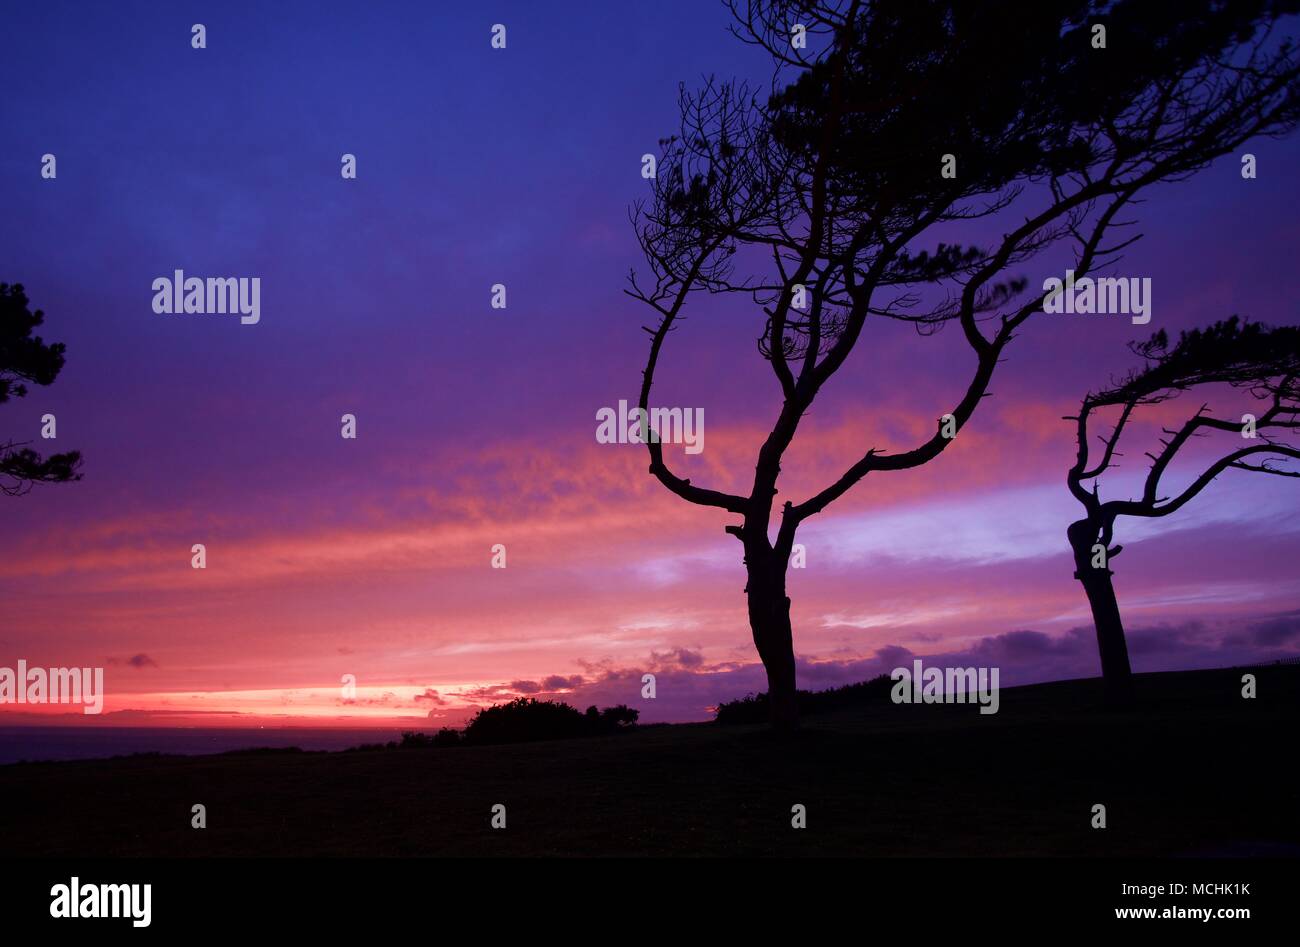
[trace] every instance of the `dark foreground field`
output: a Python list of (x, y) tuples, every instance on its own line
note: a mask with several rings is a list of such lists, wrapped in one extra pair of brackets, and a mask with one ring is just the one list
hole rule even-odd
[[(0, 855), (730, 855), (734, 854), (937, 855), (1294, 855), (1300, 853), (1300, 791), (1295, 778), (1300, 665), (1258, 668), (1259, 698), (1240, 697), (1242, 670), (1140, 676), (1138, 706), (1122, 714), (1100, 711), (1098, 681), (1068, 682), (1004, 690), (999, 714), (981, 717), (974, 706), (916, 707), (887, 705), (805, 719), (805, 730), (794, 738), (777, 738), (760, 727), (724, 728), (710, 724), (649, 727), (619, 736), (523, 745), (337, 753), (277, 753), (194, 757), (147, 757), (0, 766)], [(490, 808), (498, 802), (508, 806), (505, 830), (490, 828)], [(208, 828), (191, 829), (191, 805), (207, 806)], [(807, 806), (807, 830), (790, 828), (792, 805)], [(1091, 807), (1106, 805), (1108, 828), (1090, 828)]]

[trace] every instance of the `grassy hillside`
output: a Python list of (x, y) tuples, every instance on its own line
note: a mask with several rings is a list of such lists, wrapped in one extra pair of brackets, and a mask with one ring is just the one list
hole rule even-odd
[[(713, 724), (644, 727), (624, 735), (519, 745), (342, 753), (267, 753), (198, 757), (144, 757), (0, 766), (0, 853), (7, 855), (766, 855), (1057, 855), (1294, 854), (1300, 851), (1300, 788), (1293, 777), (1300, 704), (1300, 665), (1258, 668), (1259, 699), (1240, 698), (1241, 669), (1139, 676), (1139, 706), (1119, 714), (1099, 709), (1099, 681), (1066, 682), (1003, 690), (1000, 714), (981, 717), (974, 706), (879, 706), (806, 718), (803, 733), (782, 739), (757, 726), (723, 727)], [(1109, 828), (1089, 828), (1092, 804), (1107, 805)], [(790, 828), (790, 810), (797, 802), (807, 807), (808, 829)], [(488, 827), (494, 803), (507, 805), (507, 829)], [(207, 806), (208, 829), (189, 827), (194, 803)]]

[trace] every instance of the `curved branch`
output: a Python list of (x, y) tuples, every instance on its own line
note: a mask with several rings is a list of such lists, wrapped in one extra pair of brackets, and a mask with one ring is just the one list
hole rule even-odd
[(1254, 468), (1244, 467), (1239, 462), (1247, 457), (1264, 453), (1273, 453), (1293, 459), (1300, 459), (1300, 450), (1283, 445), (1261, 444), (1239, 450), (1221, 458), (1208, 468), (1176, 498), (1160, 505), (1158, 500), (1144, 498), (1139, 501), (1109, 501), (1102, 508), (1115, 514), (1138, 516), (1150, 518), (1165, 516), (1175, 512), (1203, 490), (1220, 474), (1232, 467)]
[[(656, 302), (646, 301), (662, 314), (659, 325), (652, 335), (652, 341), (638, 402), (643, 418), (649, 416), (649, 398), (658, 358), (664, 342), (689, 294), (703, 264), (721, 243), (720, 239), (706, 246), (694, 262), (689, 272), (674, 295), (671, 304), (665, 308)], [(695, 486), (687, 479), (681, 478), (672, 473), (664, 462), (662, 446), (657, 437), (644, 437), (650, 457), (649, 471), (666, 487), (681, 498), (698, 505), (717, 507), (742, 515), (748, 502), (742, 497)]]

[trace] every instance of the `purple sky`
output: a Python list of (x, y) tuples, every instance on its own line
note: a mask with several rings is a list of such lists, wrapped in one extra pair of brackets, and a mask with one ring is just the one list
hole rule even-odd
[[(7, 222), (0, 235), (0, 280), (23, 283), (68, 359), (57, 384), (0, 408), (0, 438), (33, 438), (45, 412), (58, 416), (58, 448), (85, 452), (85, 480), (2, 502), (0, 664), (106, 665), (115, 719), (195, 720), (194, 711), (361, 721), (415, 716), (455, 724), (473, 707), (520, 694), (558, 694), (576, 704), (638, 701), (642, 673), (659, 673), (659, 697), (642, 719), (701, 719), (715, 702), (764, 687), (745, 621), (739, 544), (721, 532), (729, 517), (683, 504), (647, 477), (641, 448), (595, 443), (595, 411), (635, 397), (646, 352), (645, 313), (621, 293), (628, 267), (641, 265), (626, 210), (644, 191), (639, 158), (676, 127), (676, 86), (707, 74), (764, 76), (765, 59), (728, 36), (722, 4), (439, 5), (282, 4), (111, 4), (52, 3), (8, 13), (0, 171)], [(1255, 142), (1259, 178), (1243, 181), (1233, 155), (1185, 183), (1153, 189), (1135, 213), (1145, 235), (1113, 272), (1153, 280), (1153, 322), (1141, 328), (1122, 316), (1035, 316), (1017, 342), (962, 441), (923, 471), (872, 477), (804, 529), (809, 566), (790, 577), (802, 687), (829, 686), (888, 670), (913, 653), (1002, 666), (1003, 684), (1095, 674), (1098, 661), (1063, 531), (1079, 511), (1063, 485), (1074, 447), (1067, 415), (1086, 391), (1133, 365), (1129, 340), (1239, 314), (1274, 324), (1297, 322), (1295, 179), (1300, 140)], [(1230, 475), (1160, 528), (1124, 524), (1116, 576), (1136, 671), (1217, 665), (1300, 654), (1300, 491), (1283, 479)], [(904, 325), (876, 326), (816, 405), (784, 466), (793, 497), (825, 485), (870, 446), (906, 447), (954, 402), (972, 362), (958, 331), (922, 340)], [(741, 486), (781, 400), (754, 343), (763, 317), (736, 299), (700, 303), (664, 352), (656, 403), (705, 409), (706, 450), (677, 460), (683, 474), (724, 489)], [(151, 281), (179, 268), (194, 276), (260, 276), (262, 320), (154, 314)], [(1064, 270), (1067, 258), (1049, 255), (1024, 271), (1033, 284)], [(1149, 439), (1107, 487), (1124, 493)], [(358, 703), (339, 705), (339, 679), (356, 675)], [(489, 48), (491, 24), (507, 24), (507, 50)], [(339, 438), (341, 414), (358, 416), (358, 439)], [(208, 49), (190, 48), (190, 24), (207, 25)], [(341, 154), (357, 155), (358, 179), (340, 179)], [(208, 569), (190, 569), (190, 546), (207, 545)], [(507, 310), (488, 306), (493, 283), (508, 286)], [(508, 547), (508, 569), (490, 569), (492, 544)], [(57, 155), (58, 179), (41, 180), (42, 154)]]

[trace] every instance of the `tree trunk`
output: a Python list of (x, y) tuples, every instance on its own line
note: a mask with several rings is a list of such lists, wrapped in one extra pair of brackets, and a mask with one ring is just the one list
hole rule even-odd
[(1127, 703), (1132, 695), (1132, 675), (1122, 621), (1112, 580), (1112, 571), (1107, 567), (1099, 568), (1092, 565), (1093, 552), (1091, 541), (1079, 542), (1072, 536), (1077, 571), (1075, 575), (1084, 587), (1094, 619), (1103, 677), (1108, 702), (1116, 705)]
[(790, 599), (786, 596), (784, 584), (786, 563), (772, 561), (773, 557), (765, 555), (759, 563), (749, 562), (747, 592), (749, 618), (754, 641), (767, 674), (769, 705), (773, 729), (792, 730), (798, 727), (795, 666), (790, 615)]

